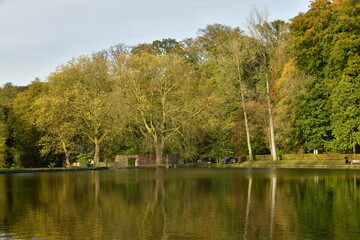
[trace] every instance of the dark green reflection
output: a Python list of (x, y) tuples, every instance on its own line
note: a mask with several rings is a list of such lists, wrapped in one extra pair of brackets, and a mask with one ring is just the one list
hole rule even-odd
[(358, 172), (351, 170), (307, 170), (239, 169), (134, 169), (126, 170), (0, 175), (0, 239), (160, 239), (310, 239), (360, 239), (360, 228), (358, 218), (360, 214), (360, 201)]

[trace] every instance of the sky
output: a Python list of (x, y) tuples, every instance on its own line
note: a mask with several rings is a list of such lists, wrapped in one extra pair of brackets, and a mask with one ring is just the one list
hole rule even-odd
[(121, 43), (132, 46), (141, 43), (150, 43), (155, 40), (170, 38), (180, 41), (186, 38), (196, 37), (199, 29), (204, 28), (208, 25), (217, 23), (245, 29), (246, 25), (246, 20), (254, 6), (260, 11), (267, 10), (269, 20), (281, 19), (287, 21), (295, 16), (300, 12), (308, 11), (309, 0), (0, 0), (0, 87), (4, 84), (10, 82), (18, 86), (24, 86), (30, 84), (36, 77), (45, 82), (47, 76), (59, 66), (64, 64), (72, 58), (109, 48), (111, 46)]

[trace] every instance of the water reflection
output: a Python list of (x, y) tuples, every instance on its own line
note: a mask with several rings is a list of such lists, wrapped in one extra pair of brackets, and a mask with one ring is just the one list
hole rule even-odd
[(275, 210), (276, 200), (276, 183), (277, 179), (275, 173), (271, 178), (271, 205), (270, 218), (271, 216), (270, 225), (270, 238), (273, 239), (275, 223), (275, 216), (276, 208)]
[(355, 170), (333, 170), (217, 169), (135, 169), (129, 170), (24, 174), (0, 175), (0, 239), (160, 239), (318, 239), (359, 239), (360, 194), (359, 190), (360, 180)]
[(250, 208), (251, 200), (252, 181), (252, 178), (249, 178), (248, 181), (248, 185), (247, 198), (246, 205), (245, 222), (244, 233), (243, 238), (246, 239), (248, 238), (248, 233), (247, 231), (249, 223)]

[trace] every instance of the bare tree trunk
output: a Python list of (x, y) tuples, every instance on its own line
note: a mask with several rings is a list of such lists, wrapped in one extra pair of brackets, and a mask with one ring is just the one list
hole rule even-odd
[(272, 110), (273, 106), (270, 96), (270, 85), (269, 80), (267, 74), (266, 77), (266, 89), (267, 105), (269, 114), (269, 118), (270, 144), (270, 149), (273, 161), (277, 161), (278, 160), (277, 157), (275, 139), (274, 125), (273, 118), (273, 114)]
[(248, 122), (247, 112), (245, 103), (245, 99), (243, 91), (241, 91), (242, 105), (243, 110), (244, 114), (244, 120), (246, 132), (247, 139), (247, 143), (249, 156), (250, 161), (254, 161), (253, 156), (251, 143), (250, 132)]

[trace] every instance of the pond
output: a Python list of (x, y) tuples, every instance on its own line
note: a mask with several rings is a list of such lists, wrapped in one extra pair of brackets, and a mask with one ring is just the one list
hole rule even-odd
[(176, 169), (131, 169), (79, 172), (60, 172), (9, 174), (0, 175), (0, 239), (42, 239), (46, 240), (77, 239), (147, 239), (211, 239), (215, 240), (246, 239), (360, 239), (360, 171), (347, 169), (339, 170), (311, 169), (234, 169), (178, 168)]

